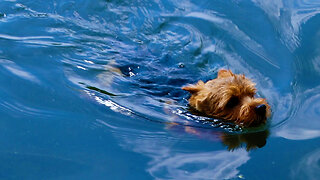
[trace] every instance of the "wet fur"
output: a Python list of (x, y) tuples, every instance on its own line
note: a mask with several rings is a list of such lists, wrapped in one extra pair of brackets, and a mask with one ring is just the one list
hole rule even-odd
[[(196, 85), (191, 85), (181, 88), (191, 93), (189, 101), (190, 106), (194, 108), (198, 111), (204, 113), (209, 116), (235, 122), (237, 124), (245, 126), (257, 126), (266, 122), (266, 120), (270, 115), (270, 107), (264, 98), (258, 98), (254, 97), (256, 92), (255, 84), (249, 79), (242, 75), (233, 74), (230, 70), (223, 70), (218, 71), (218, 77), (205, 83), (203, 81), (199, 81)], [(258, 115), (255, 110), (255, 107), (262, 104), (266, 105), (266, 110), (265, 115)], [(230, 100), (235, 101), (234, 105), (230, 106)]]

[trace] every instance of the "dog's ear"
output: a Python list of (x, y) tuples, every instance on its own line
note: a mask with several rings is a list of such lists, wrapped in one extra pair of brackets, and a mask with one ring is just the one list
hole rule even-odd
[(200, 80), (196, 85), (193, 85), (182, 87), (182, 89), (187, 91), (191, 93), (192, 94), (199, 92), (202, 88), (203, 90), (204, 82)]
[(219, 70), (217, 79), (218, 78), (224, 78), (228, 77), (233, 76), (233, 74), (231, 70), (229, 70), (222, 69), (220, 70)]
[(182, 89), (191, 93), (192, 94), (197, 92), (201, 90), (200, 89), (198, 86), (192, 85), (190, 86), (188, 86), (182, 87)]

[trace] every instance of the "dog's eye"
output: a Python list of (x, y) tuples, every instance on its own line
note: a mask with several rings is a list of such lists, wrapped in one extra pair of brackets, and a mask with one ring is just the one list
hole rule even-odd
[(238, 106), (239, 101), (238, 97), (231, 97), (228, 102), (226, 106), (228, 108), (232, 108), (236, 106), (237, 104)]

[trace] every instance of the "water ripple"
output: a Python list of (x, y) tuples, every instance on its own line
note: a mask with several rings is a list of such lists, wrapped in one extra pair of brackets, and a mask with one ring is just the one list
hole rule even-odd
[(29, 80), (36, 83), (40, 83), (40, 81), (36, 76), (25, 70), (20, 67), (13, 62), (5, 59), (0, 59), (0, 65), (1, 65), (10, 72), (15, 75), (19, 77), (24, 79)]
[[(166, 179), (172, 177), (179, 179), (228, 179), (235, 178), (240, 175), (238, 168), (242, 165), (246, 163), (250, 158), (244, 151), (240, 151), (232, 153), (220, 151), (215, 151), (211, 152), (189, 154), (179, 154), (159, 160), (159, 159), (151, 163), (151, 166), (148, 170), (152, 176), (162, 179)], [(183, 170), (189, 166), (193, 166), (192, 171), (187, 172)], [(165, 170), (167, 173), (163, 173)]]
[(33, 107), (29, 105), (22, 104), (17, 101), (12, 101), (14, 102), (8, 101), (1, 101), (0, 104), (1, 109), (6, 110), (6, 112), (10, 112), (10, 113), (15, 115), (16, 116), (18, 115), (24, 117), (28, 116), (33, 117), (38, 117), (55, 118), (60, 115), (62, 115), (57, 111), (47, 110), (43, 109), (45, 108)]
[(10, 40), (19, 41), (23, 42), (24, 43), (36, 45), (54, 46), (67, 47), (74, 47), (74, 45), (73, 44), (60, 42), (54, 41), (46, 41), (41, 39), (53, 39), (53, 37), (47, 36), (36, 36), (22, 37), (12, 36), (8, 35), (0, 34), (0, 39)]
[[(41, 154), (48, 154), (52, 157), (62, 153), (72, 157), (66, 161), (47, 157), (48, 164), (55, 163), (45, 174), (55, 173), (55, 167), (62, 164), (71, 165), (71, 173), (60, 171), (61, 178), (68, 177), (78, 179), (76, 168), (85, 168), (78, 175), (84, 178), (118, 174), (122, 177), (127, 174), (113, 170), (117, 166), (106, 166), (106, 161), (126, 168), (122, 172), (129, 172), (135, 176), (160, 179), (258, 179), (262, 177), (256, 172), (264, 172), (265, 168), (251, 165), (265, 162), (270, 173), (264, 174), (266, 179), (272, 179), (275, 173), (281, 179), (297, 178), (308, 179), (319, 176), (319, 151), (317, 147), (320, 135), (320, 86), (319, 23), (320, 1), (314, 0), (272, 1), (266, 0), (237, 1), (153, 0), (107, 0), (49, 1), (6, 0), (0, 2), (0, 79), (2, 83), (0, 89), (0, 109), (2, 117), (3, 130), (0, 134), (1, 144), (6, 153), (0, 153), (1, 158), (20, 166), (17, 160), (41, 167)], [(230, 69), (236, 73), (244, 74), (257, 84), (258, 96), (266, 98), (272, 109), (272, 116), (264, 127), (244, 129), (232, 123), (207, 117), (188, 108), (189, 94), (180, 88), (185, 85), (215, 78), (220, 68)], [(81, 158), (94, 167), (93, 171), (71, 159)], [(11, 167), (13, 178), (22, 171), (4, 163), (3, 167)], [(20, 149), (26, 155), (17, 156), (11, 153)], [(250, 153), (248, 151), (263, 147), (264, 149)], [(289, 155), (297, 158), (288, 160)], [(273, 154), (271, 159), (266, 153)], [(40, 178), (33, 174), (34, 179)]]
[(318, 87), (308, 90), (302, 93), (297, 94), (297, 98), (296, 103), (298, 107), (296, 107), (296, 112), (291, 116), (290, 121), (287, 121), (286, 124), (281, 127), (281, 129), (276, 132), (277, 135), (288, 139), (298, 140), (311, 139), (320, 137), (320, 125), (318, 122), (317, 117), (320, 117), (320, 110), (319, 112), (320, 106), (320, 87)]
[(320, 163), (319, 165), (320, 159), (320, 149), (317, 149), (307, 154), (300, 159), (299, 159), (297, 164), (291, 169), (291, 175), (292, 179), (305, 179), (316, 180), (320, 175)]
[(210, 22), (218, 26), (229, 33), (231, 36), (235, 36), (235, 38), (241, 42), (246, 48), (254, 53), (264, 60), (269, 64), (276, 68), (281, 68), (277, 64), (277, 63), (270, 60), (271, 59), (267, 54), (261, 45), (254, 41), (237, 27), (232, 21), (216, 16), (213, 14), (210, 15), (198, 12), (193, 12), (191, 13), (186, 15), (186, 17), (199, 18)]
[[(207, 80), (215, 77), (217, 70), (226, 62), (228, 67), (232, 67), (254, 79), (261, 88), (261, 94), (268, 97), (277, 117), (273, 123), (277, 125), (287, 119), (289, 113), (282, 113), (290, 108), (290, 102), (280, 102), (276, 97), (284, 96), (276, 92), (272, 80), (253, 67), (238, 53), (231, 49), (224, 39), (210, 32), (214, 30), (228, 34), (246, 49), (254, 54), (265, 63), (271, 70), (281, 71), (284, 65), (276, 62), (274, 57), (270, 56), (263, 46), (248, 35), (236, 23), (214, 11), (204, 12), (178, 9), (179, 13), (165, 12), (160, 16), (152, 14), (146, 9), (133, 8), (129, 9), (115, 9), (112, 3), (106, 6), (116, 18), (124, 15), (123, 19), (119, 19), (119, 27), (105, 26), (104, 22), (93, 18), (88, 20), (79, 13), (73, 13), (73, 18), (64, 18), (65, 22), (71, 23), (84, 30), (82, 34), (74, 34), (74, 32), (58, 29), (57, 33), (72, 33), (73, 40), (81, 40), (81, 45), (78, 46), (79, 50), (73, 54), (65, 53), (63, 61), (66, 66), (66, 73), (69, 79), (76, 84), (83, 83), (103, 92), (130, 94), (130, 97), (112, 98), (103, 104), (110, 104), (115, 103), (129, 110), (142, 114), (147, 117), (148, 111), (155, 118), (165, 122), (172, 118), (163, 109), (166, 100), (173, 100), (183, 107), (182, 102), (185, 103), (186, 94), (179, 88), (188, 83), (194, 83), (195, 79)], [(141, 13), (146, 15), (142, 22), (131, 20), (140, 17)], [(204, 27), (198, 25), (202, 20), (213, 25)], [(184, 117), (180, 115), (175, 122), (182, 122)], [(131, 29), (131, 33), (123, 30), (118, 33), (120, 28)], [(137, 36), (133, 37), (138, 31), (142, 31)], [(128, 24), (128, 20), (134, 22), (133, 24)], [(97, 103), (103, 101), (96, 99)], [(111, 37), (116, 33), (116, 37)], [(226, 129), (230, 128), (227, 124)]]
[(281, 35), (283, 41), (292, 52), (300, 45), (300, 36), (299, 34), (302, 28), (301, 26), (309, 21), (313, 17), (320, 13), (319, 5), (320, 5), (319, 1), (309, 0), (284, 1), (281, 0), (276, 1), (254, 0), (252, 1), (257, 4), (263, 10), (264, 10), (274, 24), (274, 25), (278, 30)]

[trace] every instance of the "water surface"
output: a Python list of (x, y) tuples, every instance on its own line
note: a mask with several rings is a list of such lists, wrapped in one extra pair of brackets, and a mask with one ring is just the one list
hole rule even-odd
[[(1, 126), (0, 139), (1, 179), (233, 179), (317, 179), (320, 175), (320, 35), (320, 2), (315, 0), (273, 1), (254, 0), (214, 1), (171, 1), (141, 0), (137, 1), (105, 0), (50, 1), (28, 0), (1, 0), (0, 7), (0, 103)], [(188, 93), (180, 89), (184, 85), (215, 78), (220, 68), (226, 68), (249, 77), (257, 84), (258, 95), (267, 99), (272, 108), (272, 115), (266, 126), (251, 129), (247, 129), (219, 120), (207, 118), (190, 112), (187, 105)]]

